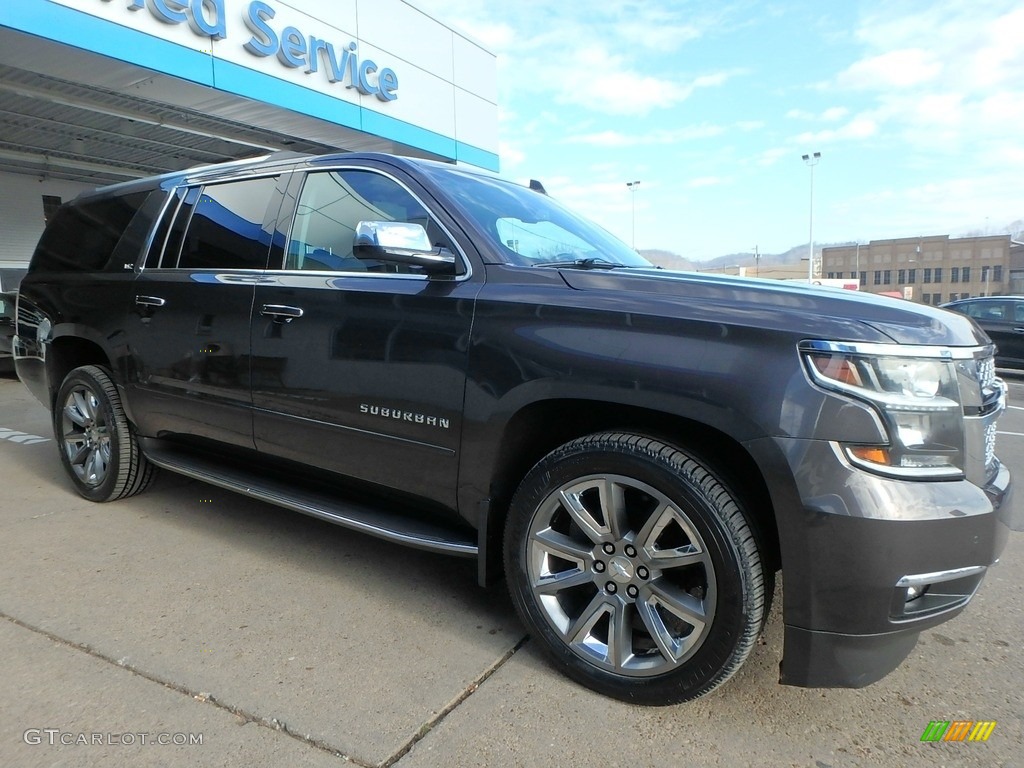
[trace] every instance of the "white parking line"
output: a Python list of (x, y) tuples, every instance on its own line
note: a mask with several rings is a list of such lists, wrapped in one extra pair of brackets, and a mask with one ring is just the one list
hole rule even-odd
[(1011, 432), (997, 431), (996, 433), (997, 435), (1020, 436), (1024, 437), (1024, 433), (1018, 432)]
[(1018, 410), (1024, 410), (1024, 407), (1020, 406), (1007, 405), (1008, 410), (1009, 409)]
[(44, 442), (49, 442), (49, 438), (39, 436), (20, 432), (11, 429), (0, 427), (0, 439), (8, 440), (12, 442), (27, 445), (32, 445)]

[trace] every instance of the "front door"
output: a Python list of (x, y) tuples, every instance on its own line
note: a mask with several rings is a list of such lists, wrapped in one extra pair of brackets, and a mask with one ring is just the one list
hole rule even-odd
[(358, 259), (352, 254), (355, 231), (359, 221), (400, 221), (423, 224), (434, 242), (455, 250), (452, 241), (418, 198), (397, 178), (368, 168), (315, 171), (297, 180), (298, 196), (282, 270), (269, 269), (256, 288), (252, 329), (252, 363), (255, 437), (258, 450), (370, 482), (400, 488), (454, 507), (468, 346), (474, 300), (480, 286), (472, 276), (429, 278), (412, 267)]

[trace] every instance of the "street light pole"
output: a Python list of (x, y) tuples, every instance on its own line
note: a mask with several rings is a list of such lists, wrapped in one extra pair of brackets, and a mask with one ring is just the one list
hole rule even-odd
[(802, 160), (811, 168), (810, 183), (810, 202), (809, 225), (809, 249), (808, 284), (813, 283), (814, 263), (813, 215), (814, 205), (814, 168), (820, 160), (821, 152), (815, 152), (812, 154), (806, 154), (802, 155)]
[(635, 239), (635, 196), (636, 188), (640, 185), (641, 181), (637, 180), (631, 182), (627, 182), (626, 185), (631, 194), (631, 235), (632, 247), (634, 251), (636, 250)]

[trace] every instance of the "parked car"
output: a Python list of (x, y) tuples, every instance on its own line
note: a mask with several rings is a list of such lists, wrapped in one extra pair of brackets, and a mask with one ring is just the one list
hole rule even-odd
[(12, 349), (12, 339), (14, 332), (14, 319), (16, 294), (18, 286), (28, 267), (28, 262), (18, 262), (0, 261), (0, 371), (9, 372), (13, 370)]
[(776, 571), (783, 569), (785, 640), (780, 682), (801, 686), (863, 686), (884, 676), (911, 652), (921, 631), (954, 617), (969, 603), (1018, 520), (1011, 512), (1009, 474), (995, 453), (996, 422), (1005, 405), (1005, 385), (995, 376), (992, 345), (973, 322), (950, 312), (845, 291), (662, 270), (542, 192), (451, 165), (376, 154), (342, 154), (320, 157), (277, 156), (127, 183), (83, 195), (60, 209), (43, 234), (20, 292), (15, 353), (19, 377), (51, 412), (60, 459), (77, 493), (96, 502), (119, 500), (145, 490), (157, 466), (399, 543), (476, 558), (481, 584), (505, 577), (522, 620), (559, 669), (592, 689), (627, 701), (661, 705), (702, 696), (727, 680), (747, 658), (767, 618)]
[(967, 299), (943, 304), (943, 308), (962, 313), (974, 319), (988, 335), (996, 345), (996, 363), (998, 367), (1024, 369), (1024, 296), (993, 296)]
[(30, 263), (26, 261), (0, 261), (0, 292), (16, 292), (20, 283), (27, 271)]
[(9, 372), (13, 370), (12, 349), (12, 340), (14, 333), (14, 326), (16, 307), (16, 292), (0, 292), (0, 371)]

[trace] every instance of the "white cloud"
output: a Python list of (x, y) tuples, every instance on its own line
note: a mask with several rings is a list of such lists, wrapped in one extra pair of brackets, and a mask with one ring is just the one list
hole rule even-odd
[(707, 176), (691, 179), (687, 184), (687, 186), (694, 189), (721, 185), (727, 183), (727, 179), (716, 176)]
[(669, 145), (697, 139), (711, 138), (721, 134), (726, 130), (721, 126), (706, 124), (669, 130), (658, 130), (645, 133), (624, 133), (619, 131), (609, 130), (586, 134), (573, 135), (567, 139), (568, 142), (603, 147), (619, 147), (661, 145)]
[(734, 71), (682, 72), (657, 66), (658, 55), (675, 52), (718, 24), (724, 11), (699, 9), (676, 3), (638, 3), (633, 0), (611, 0), (585, 5), (574, 2), (551, 3), (547, 0), (518, 0), (514, 5), (496, 6), (477, 0), (416, 0), (416, 4), (461, 28), (498, 54), (500, 101), (509, 101), (509, 93), (535, 93), (561, 105), (582, 107), (598, 114), (646, 115), (652, 111), (670, 108), (688, 99), (696, 90), (723, 86)]
[(849, 109), (842, 107), (831, 107), (818, 114), (813, 113), (802, 109), (790, 109), (785, 115), (786, 118), (808, 121), (835, 122), (844, 118), (849, 114)]
[(831, 122), (841, 120), (849, 114), (849, 110), (844, 107), (834, 107), (825, 110), (821, 115), (822, 120)]
[(515, 43), (516, 37), (515, 30), (506, 23), (500, 22), (495, 23), (481, 22), (469, 22), (462, 25), (463, 29), (487, 48), (492, 51), (507, 49)]
[(875, 136), (879, 130), (878, 122), (870, 117), (864, 116), (858, 116), (839, 128), (835, 129), (830, 129), (814, 132), (805, 132), (793, 138), (792, 143), (798, 145), (819, 145), (848, 140), (862, 140)]
[(1024, 7), (1008, 14), (989, 24), (987, 30), (987, 44), (974, 55), (973, 76), (982, 82), (994, 84), (1007, 83), (1018, 83), (1024, 71), (1024, 54), (1021, 43), (1021, 30), (1024, 30)]
[(501, 161), (501, 168), (503, 173), (507, 173), (523, 163), (526, 159), (526, 154), (515, 145), (510, 142), (502, 141), (499, 144), (499, 154)]
[[(1008, 176), (992, 178), (959, 176), (948, 180), (920, 184), (896, 189), (887, 188), (847, 201), (839, 211), (849, 219), (872, 223), (871, 237), (900, 237), (918, 235), (924, 233), (947, 233), (954, 234), (983, 225), (986, 220), (996, 223), (1010, 222), (1021, 217), (1018, 191), (1019, 181)], [(846, 235), (854, 238), (859, 235), (854, 232)]]
[(852, 65), (837, 76), (839, 86), (853, 89), (880, 90), (891, 88), (908, 88), (935, 80), (942, 71), (943, 67), (942, 63), (936, 59), (934, 53), (919, 48), (892, 51), (862, 59)]
[[(661, 51), (675, 51), (685, 43), (699, 38), (702, 33), (698, 26), (691, 24), (677, 24), (673, 23), (659, 24), (648, 20), (634, 21), (623, 24), (616, 28), (622, 38), (632, 44), (641, 45), (646, 48)], [(656, 11), (652, 6), (648, 11)]]
[(553, 63), (548, 67), (557, 70), (559, 76), (544, 78), (542, 90), (552, 91), (556, 101), (583, 107), (594, 112), (625, 115), (644, 115), (653, 110), (671, 107), (687, 99), (698, 89), (722, 86), (732, 73), (718, 72), (701, 75), (688, 81), (655, 76), (633, 67), (627, 57), (610, 51), (601, 44), (595, 43), (566, 54), (557, 64)]
[(879, 105), (874, 117), (893, 124), (914, 145), (930, 146), (964, 144), (989, 136), (1006, 136), (1020, 132), (1017, 127), (989, 116), (979, 119), (991, 103), (1007, 105), (1024, 101), (1024, 47), (1020, 43), (1020, 31), (1024, 26), (1024, 10), (1013, 0), (940, 0), (925, 6), (884, 0), (862, 20), (855, 35), (864, 44), (865, 56), (837, 76), (833, 86), (875, 93)]
[(759, 166), (766, 167), (774, 165), (783, 158), (792, 154), (792, 150), (788, 148), (783, 148), (773, 148), (762, 152), (756, 161)]

